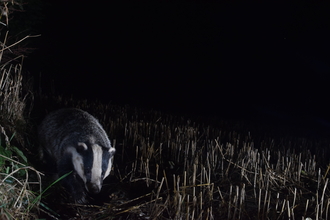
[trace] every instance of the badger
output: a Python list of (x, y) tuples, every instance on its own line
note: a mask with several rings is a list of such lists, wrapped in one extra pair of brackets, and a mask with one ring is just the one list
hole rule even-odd
[(50, 113), (42, 122), (38, 128), (38, 135), (40, 147), (40, 157), (47, 165), (52, 167), (56, 175), (60, 177), (68, 173), (71, 173), (62, 180), (63, 187), (67, 190), (74, 202), (81, 203), (87, 203), (87, 193), (96, 194), (100, 192), (102, 187), (103, 181), (110, 173), (112, 167), (115, 150), (111, 145), (109, 138), (97, 119), (81, 109), (71, 109), (63, 109)]

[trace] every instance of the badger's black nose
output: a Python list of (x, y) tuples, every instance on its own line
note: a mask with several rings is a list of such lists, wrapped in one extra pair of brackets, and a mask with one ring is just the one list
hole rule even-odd
[(100, 192), (101, 190), (101, 186), (98, 185), (94, 183), (89, 182), (89, 183), (86, 184), (88, 192), (93, 193), (91, 194), (96, 194)]

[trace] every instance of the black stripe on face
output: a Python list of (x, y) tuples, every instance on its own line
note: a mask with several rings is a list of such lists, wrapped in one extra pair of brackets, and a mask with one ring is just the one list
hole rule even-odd
[(93, 152), (91, 148), (92, 147), (87, 147), (89, 148), (85, 151), (81, 153), (83, 158), (84, 164), (84, 170), (86, 178), (86, 182), (90, 182), (92, 177), (92, 170), (94, 158)]
[(109, 149), (103, 149), (102, 162), (102, 178), (103, 180), (106, 176), (104, 175), (109, 175), (112, 165), (113, 158), (115, 151), (115, 149), (114, 148), (110, 148), (110, 152)]

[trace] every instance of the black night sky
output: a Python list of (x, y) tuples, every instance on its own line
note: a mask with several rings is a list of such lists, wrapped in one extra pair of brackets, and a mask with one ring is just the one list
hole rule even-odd
[(45, 15), (37, 50), (27, 59), (26, 68), (37, 75), (41, 74), (41, 86), (44, 91), (49, 91), (54, 80), (55, 91), (62, 94), (79, 98), (97, 99), (106, 102), (143, 106), (189, 114), (199, 114), (229, 117), (250, 117), (261, 114), (277, 117), (291, 117), (300, 116), (314, 118), (325, 125), (330, 120), (329, 87), (330, 64), (330, 17), (328, 4), (280, 4), (259, 2), (242, 4), (229, 2), (218, 3), (206, 1), (121, 1), (114, 3), (108, 3), (85, 1), (73, 1), (62, 3), (51, 1), (44, 9)]

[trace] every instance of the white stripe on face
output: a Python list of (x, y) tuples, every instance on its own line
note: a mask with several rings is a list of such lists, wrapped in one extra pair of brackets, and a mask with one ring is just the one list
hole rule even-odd
[(95, 184), (101, 188), (101, 184), (102, 166), (102, 156), (103, 152), (101, 147), (100, 146), (95, 144), (96, 145), (92, 145), (93, 155), (93, 164), (91, 172), (91, 183)]
[(68, 147), (66, 151), (72, 155), (72, 162), (74, 166), (74, 168), (78, 175), (83, 179), (84, 183), (86, 183), (86, 177), (84, 173), (84, 165), (82, 156), (78, 153), (76, 148), (74, 147)]

